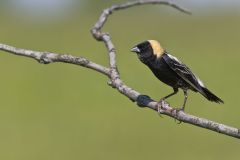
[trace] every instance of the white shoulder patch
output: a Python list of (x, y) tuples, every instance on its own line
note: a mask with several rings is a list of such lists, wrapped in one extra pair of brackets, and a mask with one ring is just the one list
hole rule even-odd
[(174, 56), (168, 53), (167, 55), (172, 59), (180, 63), (183, 63), (179, 60)]
[[(168, 53), (167, 55), (170, 56), (168, 57), (180, 63), (181, 64), (183, 63), (174, 56)], [(194, 74), (195, 78), (196, 76), (197, 81), (201, 87), (205, 87), (202, 81)]]

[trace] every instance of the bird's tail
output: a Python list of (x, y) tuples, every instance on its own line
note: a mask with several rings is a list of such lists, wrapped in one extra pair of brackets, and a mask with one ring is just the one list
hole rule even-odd
[(203, 92), (204, 92), (203, 96), (205, 97), (210, 101), (218, 103), (224, 103), (224, 101), (220, 99), (220, 98), (215, 95), (210, 91), (206, 88), (204, 87), (202, 87)]

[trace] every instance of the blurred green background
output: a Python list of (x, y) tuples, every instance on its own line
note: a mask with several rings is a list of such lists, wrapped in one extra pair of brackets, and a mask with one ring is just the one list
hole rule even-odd
[[(143, 160), (147, 159), (210, 160), (216, 159), (221, 160), (229, 159), (234, 160), (239, 159), (239, 152), (240, 144), (239, 140), (186, 124), (179, 125), (172, 119), (165, 116), (161, 118), (154, 112), (148, 109), (141, 109), (107, 85), (107, 78), (97, 73), (78, 66), (57, 63), (48, 65), (41, 65), (30, 59), (19, 57), (0, 51), (0, 70), (1, 76), (0, 91), (0, 159), (7, 160), (67, 160), (89, 159)], [(145, 66), (141, 64), (135, 55), (129, 52), (130, 48), (137, 43), (147, 39), (158, 39), (164, 48), (184, 62), (205, 82), (206, 86), (225, 101), (224, 106), (209, 102), (200, 95), (191, 92), (187, 104), (186, 111), (192, 114), (236, 127), (240, 127), (240, 116), (239, 87), (240, 77), (239, 73), (240, 61), (240, 14), (238, 1), (221, 1), (216, 4), (206, 1), (184, 1), (178, 2), (193, 12), (192, 16), (186, 15), (165, 6), (143, 6), (119, 12), (112, 15), (103, 30), (110, 33), (117, 49), (117, 59), (122, 79), (130, 86), (144, 94), (148, 94), (156, 100), (171, 92), (171, 88), (159, 82)], [(0, 43), (4, 43), (18, 47), (42, 51), (50, 51), (83, 56), (104, 65), (108, 65), (106, 50), (103, 44), (94, 40), (89, 31), (97, 19), (102, 9), (116, 3), (125, 2), (120, 0), (116, 1), (58, 0), (49, 1), (45, 0), (1, 0), (0, 5)], [(183, 95), (180, 91), (178, 95), (168, 100), (173, 106), (179, 106), (183, 100)]]

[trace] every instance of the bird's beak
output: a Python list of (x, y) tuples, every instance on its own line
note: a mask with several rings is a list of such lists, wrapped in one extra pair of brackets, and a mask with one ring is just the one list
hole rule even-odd
[(133, 52), (140, 53), (140, 51), (138, 47), (134, 47), (129, 51)]

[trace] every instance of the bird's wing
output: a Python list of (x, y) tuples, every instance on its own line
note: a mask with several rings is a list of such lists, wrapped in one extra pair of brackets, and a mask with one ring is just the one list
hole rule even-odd
[(170, 68), (176, 73), (185, 81), (191, 86), (195, 89), (201, 93), (203, 92), (202, 89), (203, 86), (204, 88), (204, 85), (200, 79), (195, 76), (189, 68), (175, 57), (167, 53), (163, 55), (163, 58)]

